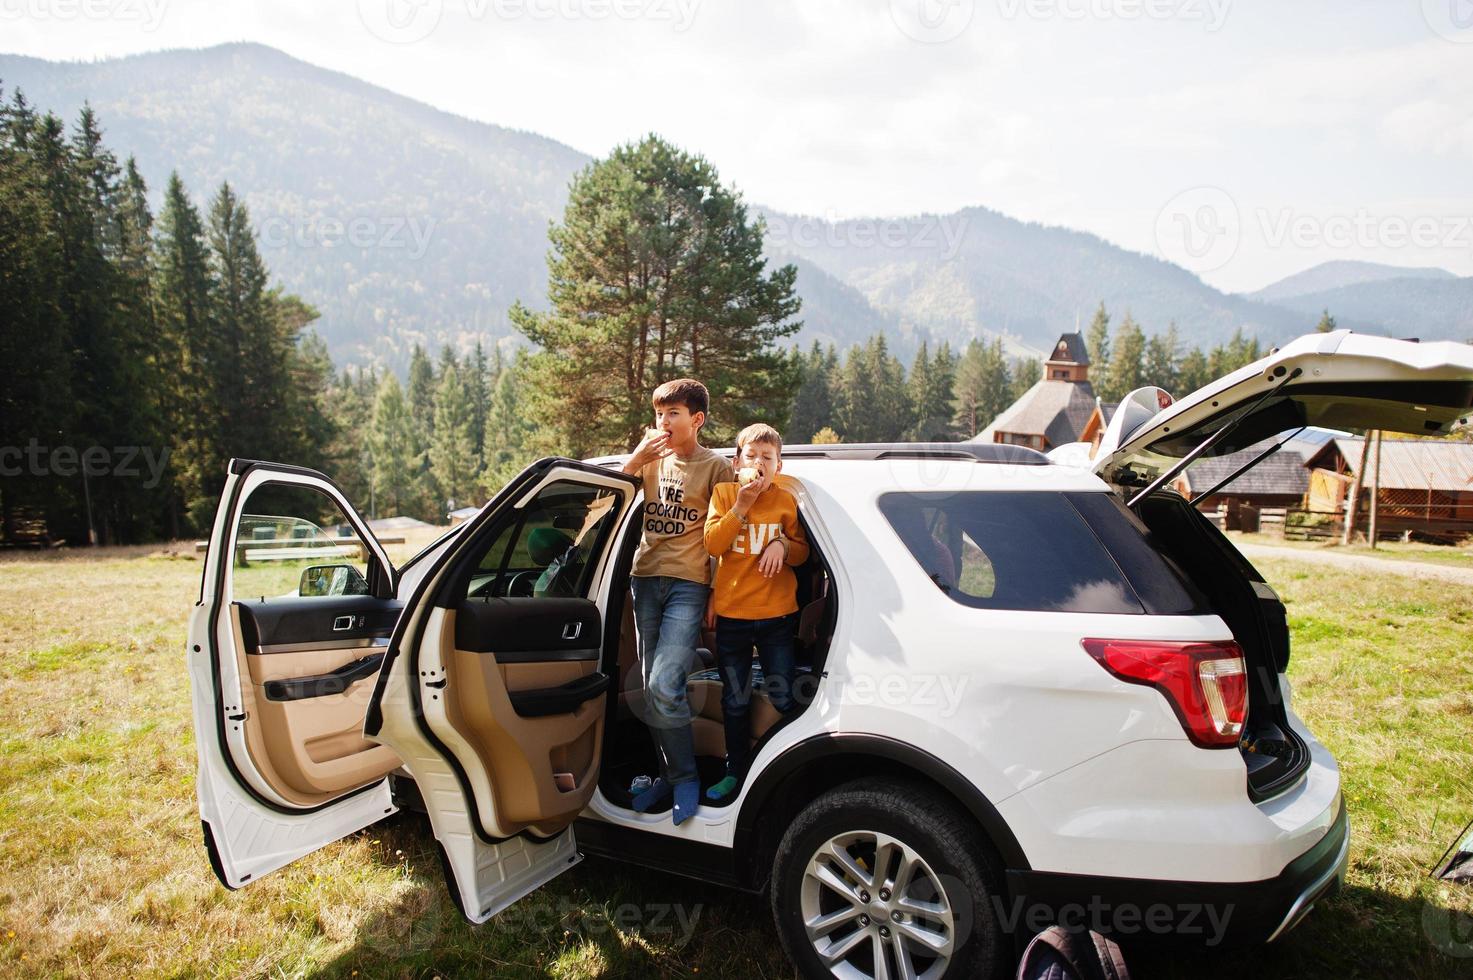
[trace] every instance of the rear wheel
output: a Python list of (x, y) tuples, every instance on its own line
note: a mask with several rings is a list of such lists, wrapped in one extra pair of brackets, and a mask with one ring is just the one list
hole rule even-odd
[(1001, 894), (997, 858), (974, 824), (926, 787), (897, 784), (873, 786), (866, 781), (846, 784), (821, 796), (803, 810), (784, 835), (775, 854), (771, 892), (773, 916), (787, 953), (804, 977), (834, 977), (868, 980), (1006, 977), (1009, 946), (998, 924), (992, 896)]

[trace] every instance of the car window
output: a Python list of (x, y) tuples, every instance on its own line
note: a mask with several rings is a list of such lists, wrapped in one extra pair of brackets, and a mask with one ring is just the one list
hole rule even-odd
[(879, 508), (935, 586), (959, 603), (978, 608), (1050, 611), (1139, 614), (1145, 610), (1131, 585), (1088, 524), (1062, 493), (980, 491), (957, 493), (892, 493), (882, 496)]
[(488, 533), (488, 543), (476, 561), (466, 593), (468, 598), (537, 597), (587, 597), (595, 567), (610, 533), (621, 492), (561, 480), (546, 486), (522, 508), (508, 510)]
[(231, 599), (242, 600), (289, 596), (329, 598), (342, 595), (369, 595), (369, 564), (372, 554), (333, 498), (312, 486), (267, 482), (250, 491), (231, 540)]

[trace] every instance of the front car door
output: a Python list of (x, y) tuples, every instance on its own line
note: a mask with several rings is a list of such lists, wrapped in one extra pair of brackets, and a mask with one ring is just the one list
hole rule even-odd
[(385, 776), (399, 763), (392, 750), (363, 739), (362, 722), (401, 605), (395, 595), (395, 571), (361, 516), (332, 481), (311, 469), (232, 459), (210, 539), (199, 598), (191, 617), (188, 646), (198, 763), (197, 789), (204, 836), (214, 869), (226, 887), (236, 888), (394, 812)]
[(365, 730), (368, 739), (392, 748), (416, 781), (444, 860), (448, 887), (466, 919), (482, 922), (580, 860), (571, 825), (597, 787), (610, 677), (601, 671), (606, 644), (618, 642), (605, 625), (618, 622), (627, 587), (614, 566), (617, 533), (636, 497), (638, 482), (622, 473), (566, 459), (548, 458), (535, 463), (506, 486), (419, 576), (375, 691)]

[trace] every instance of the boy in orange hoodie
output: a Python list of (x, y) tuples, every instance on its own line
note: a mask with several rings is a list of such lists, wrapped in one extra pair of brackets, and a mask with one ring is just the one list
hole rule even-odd
[(707, 799), (718, 803), (735, 792), (746, 775), (750, 752), (751, 651), (756, 647), (773, 707), (785, 715), (793, 709), (794, 651), (798, 621), (797, 580), (792, 568), (805, 562), (810, 550), (798, 519), (796, 498), (789, 489), (774, 482), (781, 470), (781, 435), (770, 426), (760, 423), (748, 426), (738, 434), (735, 464), (738, 482), (720, 484), (713, 490), (705, 530), (706, 550), (718, 560), (711, 601), (715, 622), (727, 756), (726, 776), (706, 792)]

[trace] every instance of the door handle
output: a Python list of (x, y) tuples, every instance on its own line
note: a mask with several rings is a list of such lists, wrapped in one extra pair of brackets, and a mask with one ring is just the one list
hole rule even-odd
[(562, 638), (566, 640), (575, 640), (581, 635), (582, 621), (573, 621), (565, 624), (562, 631)]
[(333, 631), (345, 631), (353, 628), (355, 617), (351, 615), (339, 616), (334, 619), (332, 627)]

